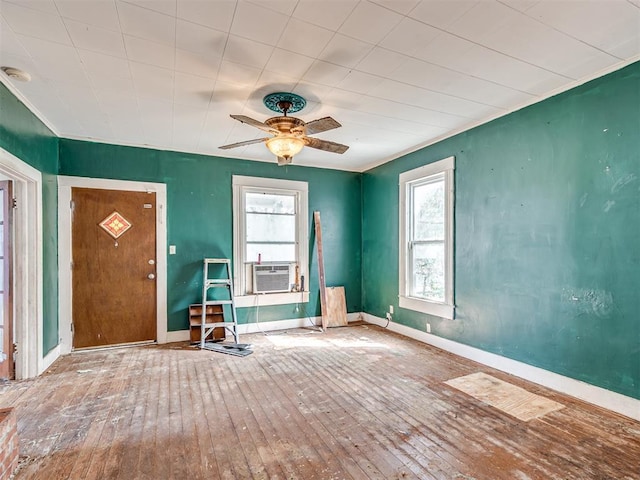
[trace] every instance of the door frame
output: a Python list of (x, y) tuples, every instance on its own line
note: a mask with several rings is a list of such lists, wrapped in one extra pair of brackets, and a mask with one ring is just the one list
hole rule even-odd
[(0, 173), (13, 181), (13, 194), (19, 207), (14, 212), (14, 249), (13, 253), (14, 269), (14, 335), (17, 346), (15, 362), (15, 379), (24, 379), (37, 376), (45, 370), (59, 355), (57, 345), (44, 357), (43, 350), (43, 237), (42, 190), (42, 173), (6, 150), (0, 147)]
[(71, 270), (72, 252), (71, 217), (71, 195), (73, 187), (82, 188), (151, 192), (156, 192), (156, 256), (157, 268), (156, 277), (157, 319), (157, 343), (167, 343), (167, 235), (166, 212), (166, 184), (160, 183), (65, 176), (58, 176), (58, 237), (59, 281), (59, 318), (60, 354), (72, 352), (72, 332), (71, 328), (72, 318), (72, 274)]

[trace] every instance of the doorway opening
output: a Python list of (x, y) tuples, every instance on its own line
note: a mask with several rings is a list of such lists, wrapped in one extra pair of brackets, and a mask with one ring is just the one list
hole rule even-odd
[(13, 310), (13, 216), (14, 202), (13, 191), (13, 181), (0, 177), (0, 380), (10, 380), (15, 378), (14, 356), (15, 346)]
[(9, 336), (13, 338), (13, 344), (9, 348), (15, 348), (13, 375), (17, 380), (36, 376), (44, 371), (59, 356), (57, 347), (43, 356), (43, 273), (42, 198), (42, 173), (2, 148), (0, 148), (0, 178), (11, 181), (11, 204), (13, 217), (12, 242), (13, 249), (7, 260), (13, 268), (12, 278), (3, 287), (13, 288), (11, 303), (4, 318), (8, 315), (12, 316), (11, 331)]

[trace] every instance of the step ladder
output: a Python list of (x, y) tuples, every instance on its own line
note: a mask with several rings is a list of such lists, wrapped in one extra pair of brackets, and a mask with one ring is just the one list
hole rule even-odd
[[(235, 344), (239, 344), (239, 338), (233, 288), (233, 282), (231, 272), (231, 265), (229, 259), (223, 259), (205, 258), (203, 266), (202, 307), (200, 349), (206, 349), (205, 340), (213, 331), (216, 328), (222, 327), (233, 335)], [(207, 323), (207, 305), (222, 305), (224, 322)], [(221, 288), (226, 290), (221, 296), (225, 298), (210, 299), (210, 290)], [(231, 320), (229, 321), (225, 312), (225, 305), (230, 305), (229, 309), (231, 312)]]

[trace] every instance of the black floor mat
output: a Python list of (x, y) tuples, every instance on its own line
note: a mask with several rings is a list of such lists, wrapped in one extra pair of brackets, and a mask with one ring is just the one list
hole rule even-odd
[(237, 356), (245, 356), (250, 355), (253, 351), (251, 344), (229, 344), (221, 343), (205, 342), (203, 349)]

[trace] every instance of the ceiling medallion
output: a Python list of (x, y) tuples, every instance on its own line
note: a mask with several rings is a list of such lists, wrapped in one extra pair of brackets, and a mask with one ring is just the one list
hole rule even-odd
[(306, 105), (306, 100), (302, 97), (293, 93), (281, 92), (267, 94), (263, 99), (263, 102), (266, 107), (275, 112), (284, 113), (280, 102), (287, 102), (291, 105), (287, 108), (287, 113), (294, 113), (303, 109)]
[(102, 221), (99, 225), (102, 228), (108, 233), (115, 239), (117, 239), (132, 227), (132, 224), (116, 211), (114, 211)]

